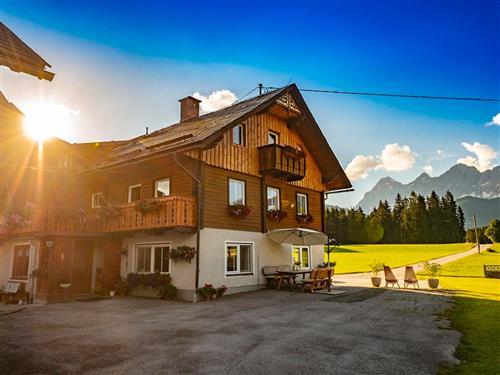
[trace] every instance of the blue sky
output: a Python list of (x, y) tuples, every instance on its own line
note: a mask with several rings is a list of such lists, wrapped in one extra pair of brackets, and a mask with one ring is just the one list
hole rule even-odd
[[(2, 91), (19, 106), (33, 97), (57, 101), (78, 112), (69, 139), (73, 141), (127, 138), (143, 132), (145, 126), (156, 129), (176, 121), (178, 117), (177, 99), (196, 92), (206, 95), (225, 88), (240, 97), (261, 82), (271, 86), (282, 86), (294, 81), (299, 87), (458, 96), (500, 97), (500, 6), (498, 1), (281, 1), (269, 2), (207, 1), (150, 3), (126, 1), (0, 1), (1, 19), (48, 61), (57, 77), (50, 83), (2, 70)], [(403, 182), (410, 181), (431, 165), (433, 175), (439, 175), (461, 158), (489, 158), (488, 166), (499, 164), (498, 156), (484, 156), (484, 145), (497, 152), (500, 147), (500, 126), (484, 126), (500, 111), (498, 103), (477, 103), (358, 97), (305, 93), (303, 94), (344, 168), (358, 155), (364, 155), (373, 168), (366, 170), (367, 177), (352, 181), (357, 192), (334, 195), (332, 203), (352, 206), (382, 177), (388, 175)], [(394, 166), (395, 159), (400, 156), (403, 164)]]

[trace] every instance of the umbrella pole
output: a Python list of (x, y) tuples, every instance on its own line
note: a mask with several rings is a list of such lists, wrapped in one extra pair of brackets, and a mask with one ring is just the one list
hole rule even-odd
[(328, 264), (328, 292), (331, 292), (331, 275), (330, 258), (330, 238), (328, 235), (327, 240), (327, 246)]

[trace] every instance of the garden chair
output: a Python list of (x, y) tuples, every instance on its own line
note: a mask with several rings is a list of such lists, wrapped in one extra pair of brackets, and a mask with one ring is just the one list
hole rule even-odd
[(281, 276), (277, 274), (277, 270), (279, 269), (279, 266), (264, 266), (262, 269), (262, 273), (266, 279), (266, 288), (270, 288), (272, 285), (270, 284), (276, 283), (276, 285), (281, 277)]
[(399, 289), (400, 287), (400, 286), (397, 279), (389, 266), (384, 266), (384, 272), (386, 285), (385, 285), (387, 288), (390, 283), (394, 288), (394, 286), (396, 283)]
[(303, 280), (303, 292), (308, 285), (312, 294), (314, 290), (321, 289), (327, 287), (329, 281), (328, 274), (329, 270), (325, 268), (317, 269), (312, 270), (310, 277)]
[(23, 300), (26, 301), (28, 300), (29, 293), (25, 292), (24, 287), (24, 283), (11, 281), (8, 281), (5, 290), (1, 291), (1, 302), (7, 304), (13, 301), (16, 302)]
[(406, 266), (405, 271), (404, 284), (404, 288), (407, 288), (410, 284), (419, 288), (418, 280), (412, 266)]

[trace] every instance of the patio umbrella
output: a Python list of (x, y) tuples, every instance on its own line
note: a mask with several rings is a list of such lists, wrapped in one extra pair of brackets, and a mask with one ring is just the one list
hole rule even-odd
[(284, 244), (303, 245), (323, 245), (327, 243), (328, 239), (327, 235), (325, 233), (309, 229), (303, 228), (289, 228), (285, 229), (278, 229), (272, 230), (268, 232), (268, 237), (274, 241), (278, 243)]

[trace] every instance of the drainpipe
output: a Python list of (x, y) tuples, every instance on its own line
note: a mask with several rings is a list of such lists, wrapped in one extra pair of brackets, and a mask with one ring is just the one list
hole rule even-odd
[(200, 249), (199, 251), (200, 245), (200, 239), (201, 217), (201, 190), (202, 184), (200, 180), (190, 171), (182, 164), (178, 161), (177, 157), (177, 153), (173, 153), (173, 159), (177, 166), (178, 166), (192, 178), (197, 184), (197, 223), (196, 246), (196, 260), (195, 283), (195, 294), (193, 297), (193, 302), (196, 302), (196, 297), (199, 286), (199, 277), (200, 269), (199, 265)]

